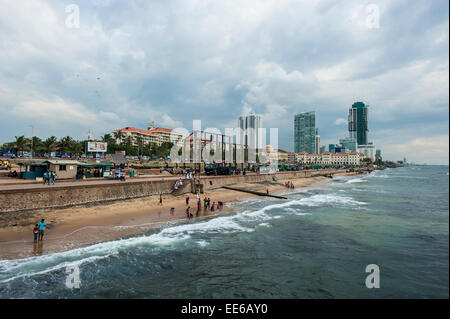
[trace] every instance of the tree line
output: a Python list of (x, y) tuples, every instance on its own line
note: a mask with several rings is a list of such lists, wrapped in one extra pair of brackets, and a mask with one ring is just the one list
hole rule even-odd
[[(34, 154), (49, 154), (53, 152), (60, 153), (68, 153), (75, 156), (85, 153), (85, 147), (87, 140), (80, 141), (76, 140), (69, 136), (58, 139), (57, 137), (52, 136), (44, 140), (36, 136), (29, 138), (22, 136), (15, 136), (15, 141), (5, 143), (1, 146), (1, 150), (15, 151), (18, 153), (22, 151), (28, 152), (33, 151)], [(138, 137), (134, 140), (131, 136), (127, 137), (122, 143), (115, 142), (121, 139), (121, 133), (118, 132), (113, 135), (109, 134), (102, 135), (101, 141), (107, 143), (107, 154), (113, 154), (117, 151), (125, 151), (127, 155), (133, 156), (164, 157), (168, 156), (174, 143), (165, 142), (160, 145), (151, 143), (144, 144), (143, 139)]]

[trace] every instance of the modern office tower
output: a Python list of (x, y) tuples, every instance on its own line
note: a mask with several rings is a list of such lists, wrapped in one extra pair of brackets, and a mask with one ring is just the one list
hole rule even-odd
[(315, 111), (302, 113), (295, 115), (294, 124), (294, 148), (296, 153), (302, 152), (306, 152), (310, 154), (314, 154), (317, 153), (316, 146), (316, 137), (317, 133), (315, 119), (315, 112)]
[(326, 146), (321, 146), (320, 149), (320, 154), (326, 153), (325, 152), (326, 150)]
[(370, 158), (374, 159), (374, 155), (375, 147), (372, 142), (367, 143), (369, 144), (363, 145), (358, 145), (357, 150), (359, 152), (364, 154)]
[(262, 138), (261, 133), (262, 134), (261, 130), (262, 126), (261, 116), (256, 114), (252, 112), (248, 115), (244, 116), (240, 116), (238, 119), (238, 126), (241, 130), (240, 141), (237, 141), (238, 144), (242, 144), (247, 145), (249, 149), (255, 150), (262, 147)]
[(335, 148), (335, 144), (329, 144), (329, 146), (328, 151), (333, 153)]
[(318, 129), (316, 129), (315, 145), (315, 149), (316, 153), (319, 153), (320, 151), (320, 135), (318, 135)]
[(381, 158), (381, 151), (382, 150), (378, 149), (376, 151), (376, 156)]
[(351, 138), (347, 138), (343, 139), (340, 139), (339, 142), (342, 146), (344, 148), (348, 151), (356, 151), (357, 149), (356, 140)]
[(348, 128), (350, 135), (350, 139), (356, 139), (357, 146), (362, 145), (368, 145), (368, 107), (362, 102), (355, 102), (349, 110), (348, 123)]

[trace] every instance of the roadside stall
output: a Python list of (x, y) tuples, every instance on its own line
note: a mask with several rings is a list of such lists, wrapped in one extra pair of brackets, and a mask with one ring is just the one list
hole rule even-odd
[(44, 160), (21, 160), (16, 162), (19, 166), (19, 174), (20, 178), (27, 179), (31, 179), (42, 178), (44, 174), (47, 170), (49, 164)]
[(74, 179), (76, 176), (79, 163), (78, 161), (64, 160), (49, 160), (45, 163), (48, 163), (48, 167), (49, 171), (55, 172), (57, 177), (57, 179)]
[(104, 177), (106, 178), (110, 177), (111, 173), (111, 169), (113, 165), (109, 163), (80, 163), (78, 167), (76, 178), (79, 179), (91, 178), (96, 177), (96, 178), (100, 177)]

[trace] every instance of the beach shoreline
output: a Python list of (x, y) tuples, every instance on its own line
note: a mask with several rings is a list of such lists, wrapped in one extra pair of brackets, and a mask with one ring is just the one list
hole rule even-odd
[[(8, 213), (10, 218), (3, 216), (2, 225), (7, 225), (0, 228), (0, 260), (19, 259), (65, 251), (88, 246), (103, 242), (122, 239), (143, 234), (153, 229), (158, 229), (170, 224), (188, 222), (185, 213), (186, 206), (185, 195), (174, 196), (165, 194), (163, 201), (163, 205), (159, 205), (159, 196), (154, 195), (149, 197), (92, 205), (85, 205), (60, 209), (53, 209), (37, 210), (30, 213)], [(193, 217), (190, 222), (193, 222), (233, 213), (235, 211), (226, 204), (248, 198), (264, 198), (259, 196), (231, 190), (219, 188), (200, 194), (203, 208), (203, 199), (208, 196), (212, 202), (224, 201), (225, 205), (221, 210), (216, 208), (214, 212), (201, 210), (199, 217)], [(284, 185), (284, 181), (269, 183), (240, 183), (233, 186), (254, 190), (274, 194), (289, 191)], [(316, 177), (298, 178), (292, 180), (296, 190), (312, 186), (319, 187), (325, 186), (328, 178), (321, 176)], [(45, 218), (48, 225), (43, 242), (33, 243), (32, 228), (41, 218)], [(195, 194), (189, 194), (190, 200), (191, 213), (195, 216), (197, 204), (197, 198)], [(355, 175), (352, 173), (342, 173), (335, 175)], [(175, 210), (173, 214), (169, 213), (172, 206)]]

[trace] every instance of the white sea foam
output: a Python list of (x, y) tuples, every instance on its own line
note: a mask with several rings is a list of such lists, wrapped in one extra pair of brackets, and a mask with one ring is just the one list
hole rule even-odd
[[(62, 269), (69, 265), (82, 265), (86, 263), (92, 263), (109, 257), (116, 256), (123, 252), (129, 251), (130, 248), (143, 246), (162, 247), (169, 247), (185, 242), (195, 234), (204, 234), (246, 232), (253, 232), (258, 225), (264, 226), (269, 220), (283, 218), (285, 214), (280, 215), (280, 211), (297, 215), (307, 215), (295, 206), (301, 206), (340, 205), (353, 206), (366, 204), (355, 201), (351, 198), (332, 194), (326, 195), (321, 194), (290, 201), (269, 205), (255, 211), (247, 210), (234, 215), (222, 216), (203, 221), (172, 225), (162, 229), (157, 233), (95, 244), (90, 246), (57, 253), (15, 260), (6, 260), (0, 261), (0, 284), (20, 278), (24, 278), (47, 273)], [(196, 243), (202, 247), (208, 244), (204, 240)], [(277, 211), (277, 215), (270, 215), (271, 210)]]
[(366, 182), (366, 180), (358, 178), (354, 178), (356, 179), (351, 179), (346, 182), (346, 184), (358, 183), (362, 183)]
[(321, 194), (315, 195), (310, 197), (301, 199), (296, 202), (300, 205), (310, 206), (320, 206), (324, 204), (331, 205), (353, 206), (360, 205), (365, 205), (366, 203), (353, 200), (351, 197), (340, 196), (332, 194)]

